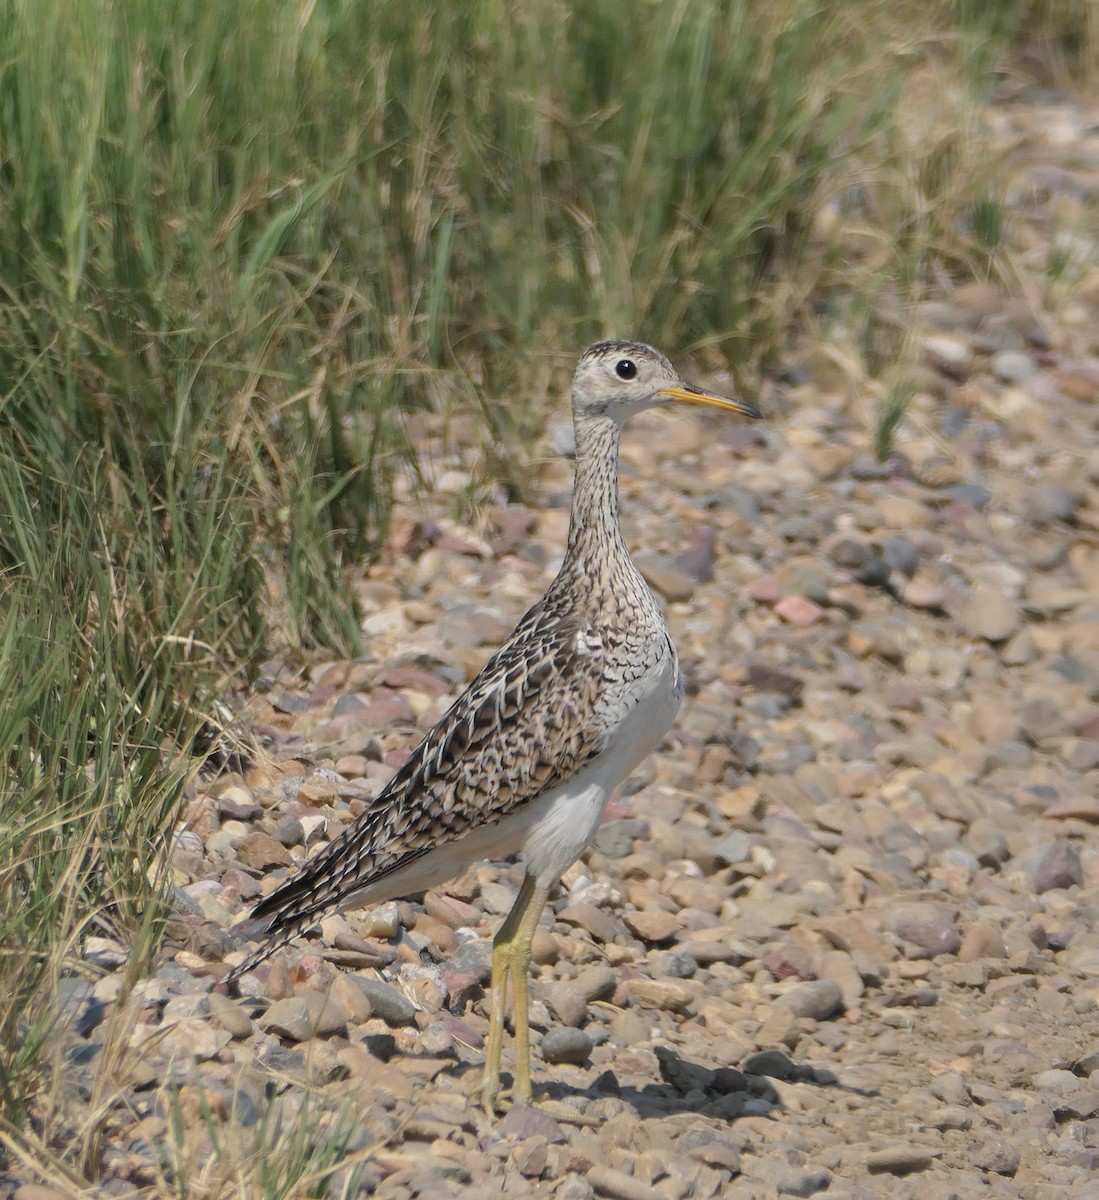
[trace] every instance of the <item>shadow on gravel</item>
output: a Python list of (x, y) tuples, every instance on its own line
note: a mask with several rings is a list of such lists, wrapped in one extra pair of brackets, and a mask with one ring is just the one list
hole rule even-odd
[(606, 1070), (584, 1089), (556, 1081), (543, 1084), (543, 1094), (555, 1100), (572, 1103), (581, 1098), (589, 1101), (609, 1095), (630, 1105), (640, 1118), (690, 1113), (733, 1121), (744, 1115), (760, 1115), (783, 1107), (781, 1096), (773, 1081), (804, 1084), (867, 1096), (874, 1095), (873, 1091), (842, 1084), (830, 1069), (796, 1062), (779, 1050), (767, 1050), (748, 1056), (739, 1068), (727, 1067), (712, 1069), (685, 1059), (673, 1047), (655, 1046), (654, 1050), (660, 1067), (661, 1081), (638, 1087), (621, 1084), (612, 1070)]

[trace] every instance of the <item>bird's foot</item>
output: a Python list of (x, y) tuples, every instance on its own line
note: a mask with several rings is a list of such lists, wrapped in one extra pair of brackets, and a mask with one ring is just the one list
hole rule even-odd
[(514, 1089), (490, 1088), (486, 1086), (481, 1090), (481, 1104), (487, 1116), (491, 1119), (498, 1118), (511, 1108), (518, 1106), (526, 1106), (545, 1113), (558, 1122), (591, 1127), (600, 1123), (597, 1117), (589, 1116), (573, 1105), (545, 1096), (532, 1096), (529, 1092), (525, 1095), (517, 1094)]
[(559, 1122), (584, 1127), (593, 1127), (601, 1123), (596, 1116), (590, 1116), (576, 1107), (563, 1101), (557, 1100), (547, 1097), (538, 1097), (530, 1101), (531, 1106), (539, 1111), (544, 1112)]

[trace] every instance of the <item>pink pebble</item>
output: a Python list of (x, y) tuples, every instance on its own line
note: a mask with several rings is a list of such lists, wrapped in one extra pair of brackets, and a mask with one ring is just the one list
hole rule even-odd
[(824, 611), (819, 605), (804, 597), (794, 595), (785, 597), (775, 604), (774, 611), (784, 620), (791, 624), (798, 626), (809, 626), (820, 620), (824, 615)]

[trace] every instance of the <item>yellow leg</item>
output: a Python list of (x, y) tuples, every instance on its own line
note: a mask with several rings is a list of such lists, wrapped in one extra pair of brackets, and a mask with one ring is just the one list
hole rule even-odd
[(492, 961), (489, 1032), (482, 1090), (482, 1102), (488, 1115), (493, 1115), (500, 1090), (500, 1068), (508, 985), (510, 981), (513, 990), (516, 1051), (516, 1066), (513, 1103), (530, 1104), (532, 1097), (529, 1042), (529, 973), (532, 940), (548, 895), (548, 890), (537, 886), (534, 879), (528, 875), (524, 880), (512, 909), (494, 939)]
[(532, 941), (548, 896), (548, 890), (532, 885), (524, 903), (524, 893), (529, 876), (517, 899), (516, 906), (523, 905), (511, 950), (511, 980), (514, 997), (513, 1013), (516, 1063), (512, 1098), (514, 1103), (529, 1105), (532, 1101), (532, 1087), (530, 1057), (529, 996)]

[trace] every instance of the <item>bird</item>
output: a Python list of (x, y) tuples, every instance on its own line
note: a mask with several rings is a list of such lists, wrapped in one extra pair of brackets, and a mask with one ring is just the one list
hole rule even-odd
[(660, 606), (631, 558), (619, 521), (618, 468), (620, 437), (625, 420), (642, 410), (669, 404), (705, 406), (753, 418), (761, 415), (753, 405), (687, 383), (660, 351), (642, 342), (606, 339), (588, 347), (579, 357), (570, 389), (575, 438), (573, 499), (565, 555), (550, 586), (377, 796), (347, 828), (255, 905), (249, 927), (270, 940), (226, 976), (230, 985), (320, 918), (337, 911), (422, 893), (487, 857), (514, 855), (523, 870), (516, 900), (492, 941), (488, 1031), (479, 1100), (490, 1117), (502, 1104), (501, 1063), (508, 989), (512, 995), (515, 1064), (510, 1103), (535, 1104), (530, 1066), (529, 985), (532, 940), (551, 890), (591, 842), (613, 791), (669, 731), (683, 696), (683, 675)]

